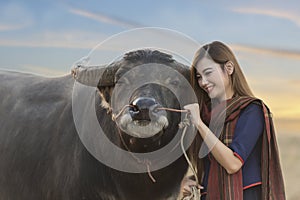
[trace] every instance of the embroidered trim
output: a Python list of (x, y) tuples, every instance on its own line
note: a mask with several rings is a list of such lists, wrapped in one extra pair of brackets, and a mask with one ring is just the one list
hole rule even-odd
[(261, 182), (256, 182), (258, 183), (254, 183), (247, 186), (243, 187), (243, 190), (250, 188), (255, 186), (260, 185), (263, 183)]
[(233, 154), (243, 163), (241, 164), (244, 164), (244, 160), (243, 159), (238, 153), (234, 152)]
[[(261, 185), (263, 183), (261, 182), (256, 182), (258, 183), (254, 183), (247, 186), (243, 187), (243, 190), (245, 190), (255, 186)], [(207, 192), (202, 192), (201, 195), (207, 195)]]

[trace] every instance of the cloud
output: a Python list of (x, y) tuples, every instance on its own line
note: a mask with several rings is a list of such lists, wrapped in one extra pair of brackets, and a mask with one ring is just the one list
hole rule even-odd
[[(185, 63), (191, 61), (195, 51), (200, 46), (197, 42), (192, 40), (186, 36), (177, 32), (171, 30), (158, 28), (137, 28), (139, 29), (128, 30), (118, 34), (110, 36), (95, 32), (70, 30), (66, 31), (56, 31), (58, 32), (48, 31), (40, 32), (33, 35), (28, 35), (21, 38), (12, 39), (8, 37), (6, 38), (0, 38), (0, 46), (29, 47), (52, 47), (63, 48), (92, 49), (96, 48), (94, 52), (100, 52), (104, 54), (99, 56), (99, 59), (104, 57), (110, 60), (121, 54), (138, 48), (160, 48), (171, 52), (168, 52), (174, 54)], [(107, 55), (114, 56), (111, 58)]]
[(290, 85), (296, 86), (294, 85), (299, 86), (300, 84), (300, 79), (296, 80), (290, 80), (289, 84), (290, 82)]
[(26, 27), (28, 25), (20, 24), (1, 24), (0, 22), (0, 32), (7, 31), (12, 31), (21, 29)]
[(77, 31), (69, 30), (67, 31), (45, 31), (17, 38), (4, 37), (0, 38), (0, 46), (28, 47), (49, 47), (68, 48), (91, 49), (100, 42), (109, 37), (103, 34), (94, 33), (83, 31)]
[(299, 80), (292, 80), (287, 77), (276, 78), (276, 77), (265, 76), (265, 78), (256, 78), (254, 83), (252, 79), (250, 79), (249, 83), (254, 92), (257, 97), (262, 98), (276, 115), (276, 116), (286, 118), (298, 118), (300, 115), (300, 106), (299, 102), (300, 98), (299, 87)]
[(294, 51), (285, 50), (277, 49), (266, 48), (250, 46), (247, 45), (233, 44), (231, 46), (234, 50), (238, 51), (242, 51), (250, 53), (259, 54), (259, 55), (263, 54), (267, 54), (278, 57), (285, 57), (291, 59), (300, 60), (300, 52)]
[(14, 2), (8, 2), (3, 5), (1, 5), (0, 10), (0, 20), (1, 18), (0, 27), (0, 32), (7, 31), (12, 31), (22, 29), (31, 26), (34, 22), (31, 12), (24, 6), (20, 4), (18, 4)]
[(300, 26), (300, 14), (290, 11), (281, 10), (273, 9), (252, 8), (251, 8), (238, 7), (236, 8), (232, 8), (231, 10), (238, 13), (247, 14), (262, 15), (274, 17), (288, 20), (294, 23), (298, 26)]
[(49, 77), (55, 77), (65, 75), (70, 72), (66, 71), (60, 70), (48, 68), (48, 67), (32, 65), (26, 64), (27, 65), (23, 65), (23, 67), (22, 67), (24, 71), (33, 73), (35, 74), (44, 76)]
[(110, 24), (119, 26), (125, 28), (134, 28), (143, 27), (143, 25), (139, 24), (139, 23), (126, 20), (106, 15), (99, 13), (94, 13), (84, 10), (70, 8), (69, 11), (70, 12), (76, 15), (82, 16), (87, 18), (95, 20), (102, 23)]

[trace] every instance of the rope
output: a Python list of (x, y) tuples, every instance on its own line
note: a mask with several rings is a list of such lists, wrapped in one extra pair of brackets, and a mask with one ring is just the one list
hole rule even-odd
[(127, 107), (135, 107), (131, 105), (125, 105), (117, 115), (115, 115), (113, 114), (112, 118), (114, 122), (117, 118), (121, 117), (120, 116), (124, 111)]
[[(179, 127), (183, 127), (183, 130), (181, 138), (181, 143), (180, 141), (182, 151), (187, 162), (189, 166), (189, 167), (194, 175), (195, 179), (197, 185), (199, 185), (199, 182), (197, 174), (192, 164), (185, 151), (184, 145), (183, 143), (184, 137), (186, 133), (187, 127), (190, 126), (190, 121), (188, 118), (188, 114), (190, 113), (187, 113), (183, 121), (179, 125)], [(192, 186), (191, 189), (191, 194), (188, 196), (183, 197), (182, 200), (199, 200), (200, 198), (200, 192), (196, 186)]]
[(188, 110), (181, 110), (170, 108), (160, 107), (162, 108), (157, 108), (157, 110), (166, 110), (174, 112), (183, 112), (188, 113)]
[[(122, 113), (124, 112), (127, 107), (135, 107), (132, 105), (125, 105), (115, 116), (113, 113), (113, 117), (112, 117), (114, 121), (118, 118), (119, 118)], [(157, 110), (165, 110), (175, 112), (183, 112), (187, 113), (189, 111), (185, 110), (181, 110), (170, 108), (160, 107), (162, 108), (157, 108)]]
[[(180, 121), (179, 125), (178, 125), (180, 129), (183, 129), (181, 137), (180, 142), (181, 149), (188, 164), (191, 170), (195, 177), (196, 184), (199, 185), (199, 181), (197, 175), (197, 174), (186, 152), (185, 151), (184, 145), (183, 143), (187, 128), (191, 124), (189, 118), (188, 119), (189, 111), (187, 110), (182, 110), (170, 108), (160, 107), (162, 108), (157, 108), (157, 110), (165, 110), (173, 112), (177, 112), (186, 113), (185, 117), (181, 123)], [(187, 197), (182, 198), (182, 200), (199, 200), (200, 198), (200, 193), (199, 189), (195, 186), (192, 186), (191, 189), (192, 190), (190, 196), (185, 196)], [(132, 155), (138, 162), (139, 163), (143, 163), (146, 165), (147, 169), (148, 175), (153, 182), (155, 183), (156, 181), (154, 177), (152, 176), (150, 168), (151, 162), (150, 164), (148, 160), (142, 161), (133, 155)], [(116, 120), (124, 111), (127, 107), (134, 107), (131, 105), (125, 105), (117, 115), (113, 116), (113, 120)], [(119, 132), (122, 142), (127, 150), (130, 152), (130, 151), (123, 138), (120, 132)]]
[(125, 142), (120, 130), (121, 129), (118, 129), (119, 135), (124, 146), (133, 158), (140, 164), (140, 163), (145, 164), (147, 168), (147, 172), (149, 177), (152, 181), (154, 184), (156, 181), (156, 180), (151, 173), (150, 167), (151, 163), (149, 160), (143, 160), (143, 161), (137, 157), (131, 152), (129, 148)]
[(183, 200), (199, 200), (200, 198), (200, 193), (198, 189), (197, 190), (196, 186), (192, 186), (191, 189), (192, 190), (190, 196), (186, 196), (181, 199)]

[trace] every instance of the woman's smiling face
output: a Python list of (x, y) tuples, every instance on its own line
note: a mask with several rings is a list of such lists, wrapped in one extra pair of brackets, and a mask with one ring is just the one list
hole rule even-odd
[(219, 101), (222, 101), (231, 98), (233, 95), (233, 90), (231, 86), (230, 77), (230, 75), (226, 69), (226, 67), (224, 67), (224, 71), (221, 67), (221, 64), (219, 64), (215, 62), (210, 58), (206, 55), (198, 62), (196, 66), (197, 72), (197, 74), (196, 74), (199, 86), (205, 91), (206, 91), (208, 95), (211, 99), (215, 99)]

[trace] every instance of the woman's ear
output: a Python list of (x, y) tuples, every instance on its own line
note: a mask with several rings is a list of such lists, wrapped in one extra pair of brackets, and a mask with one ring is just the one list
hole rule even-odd
[(225, 64), (225, 69), (228, 75), (231, 75), (234, 71), (234, 65), (232, 61), (227, 61)]

